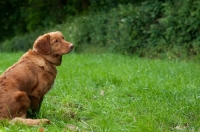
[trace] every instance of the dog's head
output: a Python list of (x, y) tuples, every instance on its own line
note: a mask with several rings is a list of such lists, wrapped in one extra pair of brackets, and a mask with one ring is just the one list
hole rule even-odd
[(56, 65), (60, 65), (62, 60), (62, 55), (65, 54), (69, 53), (73, 48), (73, 44), (64, 40), (64, 37), (61, 32), (57, 31), (55, 32), (51, 32), (38, 37), (34, 43), (33, 48), (34, 51), (41, 54), (46, 59), (52, 63)]

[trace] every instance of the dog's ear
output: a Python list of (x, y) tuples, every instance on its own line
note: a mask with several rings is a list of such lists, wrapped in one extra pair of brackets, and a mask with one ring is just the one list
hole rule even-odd
[(34, 44), (34, 48), (35, 48), (37, 52), (48, 55), (49, 54), (51, 53), (50, 40), (50, 36), (51, 35), (47, 34), (39, 37), (38, 38), (35, 42)]

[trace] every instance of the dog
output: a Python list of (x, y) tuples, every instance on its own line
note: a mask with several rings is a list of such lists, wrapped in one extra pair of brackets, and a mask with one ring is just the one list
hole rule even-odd
[(45, 94), (50, 90), (53, 84), (56, 77), (57, 71), (55, 67), (61, 65), (63, 55), (71, 52), (74, 46), (71, 43), (64, 40), (64, 37), (61, 32), (57, 31), (55, 32), (50, 32), (38, 37), (33, 44), (33, 48), (29, 50), (24, 54), (22, 56), (17, 62), (6, 70), (0, 77), (0, 120), (5, 119), (9, 120), (9, 122), (13, 123), (20, 122), (20, 123), (32, 126), (45, 124), (51, 122), (47, 119), (30, 119), (26, 118), (28, 113), (26, 112), (31, 111), (31, 113), (35, 113), (39, 112), (41, 104)]

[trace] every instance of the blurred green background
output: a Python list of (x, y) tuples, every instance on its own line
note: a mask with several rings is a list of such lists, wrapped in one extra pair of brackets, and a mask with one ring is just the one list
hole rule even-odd
[(0, 0), (0, 18), (0, 52), (12, 52), (25, 51), (31, 48), (36, 38), (46, 32), (59, 30), (63, 33), (66, 39), (74, 44), (76, 48), (74, 52), (93, 52), (97, 53), (106, 52), (113, 52), (122, 54), (135, 55), (142, 57), (157, 58), (166, 58), (170, 59), (177, 58), (198, 58), (200, 53), (200, 0), (116, 0), (37, 0)]

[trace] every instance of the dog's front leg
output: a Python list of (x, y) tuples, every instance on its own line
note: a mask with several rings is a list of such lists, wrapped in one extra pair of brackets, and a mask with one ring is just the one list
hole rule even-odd
[(16, 117), (14, 118), (8, 122), (12, 124), (18, 123), (30, 126), (37, 126), (47, 124), (49, 124), (51, 122), (47, 119), (27, 119), (19, 117)]
[(43, 100), (39, 97), (35, 97), (33, 96), (30, 98), (31, 102), (31, 108), (32, 112), (39, 112), (40, 107), (41, 103), (41, 100)]

